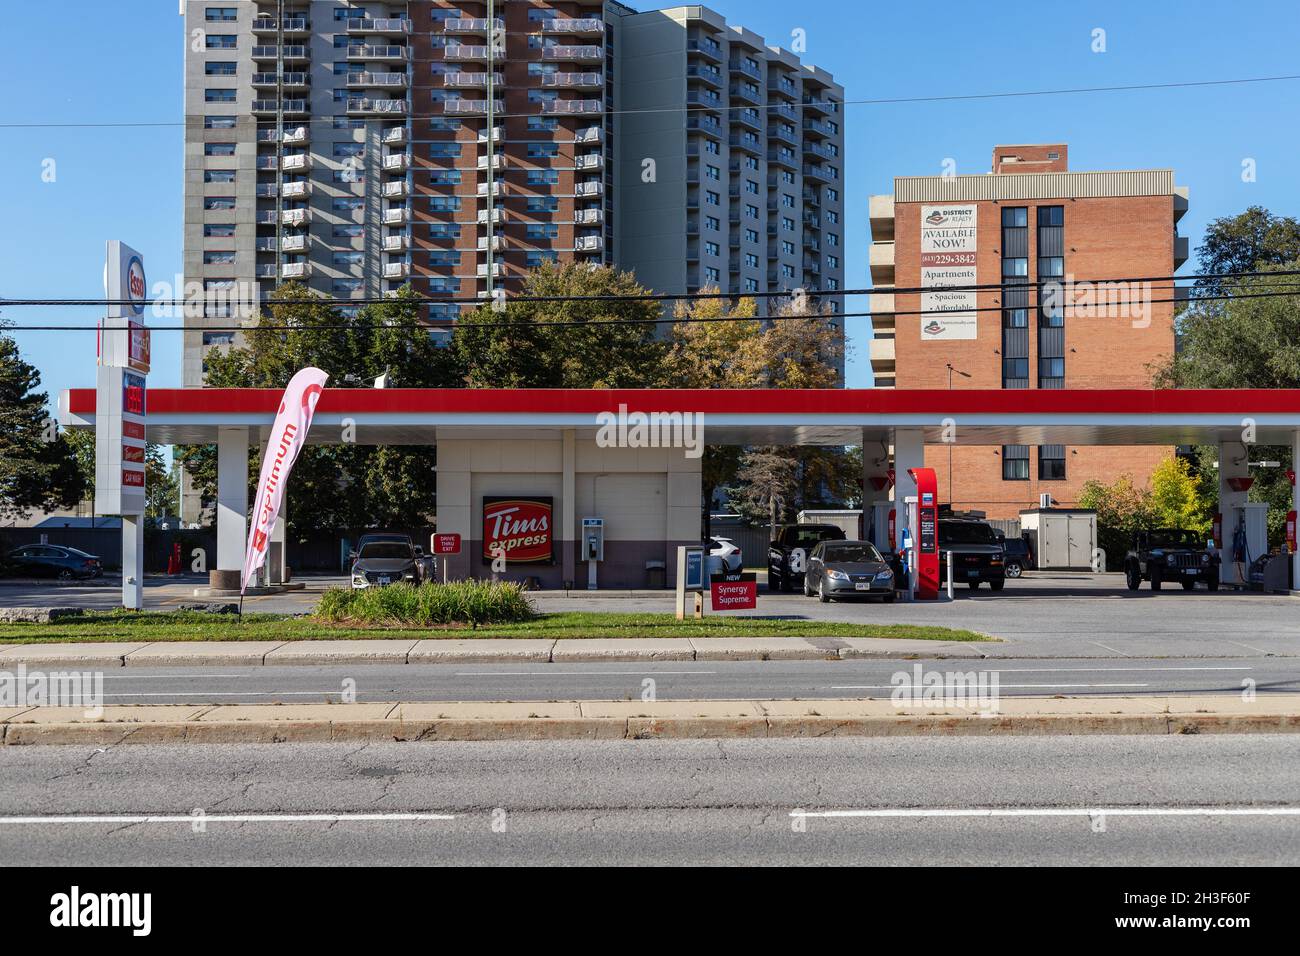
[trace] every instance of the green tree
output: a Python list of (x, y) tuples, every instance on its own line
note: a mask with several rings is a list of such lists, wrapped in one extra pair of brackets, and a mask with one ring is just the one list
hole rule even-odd
[(146, 449), (145, 485), (146, 493), (146, 518), (158, 518), (179, 513), (179, 487), (175, 473), (166, 461), (161, 446), (150, 443)]
[[(438, 347), (430, 336), (418, 330), (423, 300), (407, 286), (387, 302), (363, 307), (354, 319), (347, 319), (325, 299), (295, 282), (280, 287), (271, 299), (266, 313), (244, 333), (244, 345), (224, 352), (214, 348), (207, 355), (207, 385), (214, 387), (283, 388), (296, 371), (311, 364), (331, 374), (330, 387), (363, 387), (387, 372), (393, 387), (456, 387), (466, 377), (454, 351)], [(367, 446), (363, 428), (355, 442), (306, 447), (296, 464), (288, 490), (287, 517), (294, 532), (351, 528), (420, 525), (434, 510), (436, 490), (436, 450), (425, 446)], [(215, 494), (215, 446), (193, 446), (178, 450), (178, 457), (207, 497)]]
[(1188, 459), (1171, 455), (1163, 460), (1152, 473), (1149, 503), (1156, 520), (1161, 526), (1196, 531), (1203, 534), (1210, 531), (1215, 495), (1207, 495), (1203, 489), (1203, 479), (1193, 471)]
[(521, 297), (618, 297), (585, 301), (507, 301), (502, 311), (488, 304), (461, 317), (454, 330), (454, 349), (466, 373), (466, 384), (478, 388), (629, 388), (654, 386), (662, 380), (667, 343), (656, 331), (662, 318), (660, 302), (626, 297), (648, 294), (631, 273), (580, 263), (545, 263), (528, 275), (523, 284)]
[(38, 391), (42, 379), (36, 368), (22, 360), (16, 340), (4, 333), (4, 324), (0, 322), (0, 519), (26, 518), (32, 511), (76, 507), (87, 487), (74, 451), (51, 418), (47, 393)]
[[(1291, 217), (1275, 216), (1263, 207), (1253, 206), (1241, 214), (1212, 220), (1206, 228), (1205, 239), (1197, 249), (1199, 271), (1203, 274), (1215, 274), (1253, 271), (1265, 265), (1279, 265), (1300, 259), (1300, 220)], [(1195, 283), (1199, 291), (1217, 294), (1223, 292), (1224, 280), (1201, 278)]]
[(1105, 556), (1107, 570), (1121, 569), (1136, 530), (1158, 526), (1158, 522), (1149, 489), (1137, 487), (1131, 474), (1124, 474), (1108, 485), (1093, 478), (1084, 483), (1079, 493), (1079, 507), (1096, 511), (1098, 544)]

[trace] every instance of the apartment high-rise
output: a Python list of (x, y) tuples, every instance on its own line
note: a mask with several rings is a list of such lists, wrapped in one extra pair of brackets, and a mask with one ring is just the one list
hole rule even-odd
[[(1171, 283), (1132, 281), (1170, 276), (1188, 257), (1188, 241), (1177, 234), (1177, 223), (1188, 208), (1188, 189), (1175, 185), (1173, 170), (1070, 171), (1066, 144), (996, 146), (990, 174), (896, 177), (893, 194), (870, 196), (873, 342), (870, 351), (876, 386), (912, 389), (1150, 389), (1153, 367), (1173, 354), (1174, 337)], [(1083, 484), (1092, 478), (1108, 482), (1127, 472), (1141, 485), (1171, 448), (1152, 446), (1069, 447), (1057, 445), (929, 446), (925, 463), (939, 472), (939, 494), (957, 508), (982, 510), (995, 518), (1014, 518), (1046, 493), (1063, 506), (1075, 504)], [(894, 289), (977, 286), (984, 288), (895, 293)], [(960, 399), (953, 400), (955, 428), (961, 429)]]
[[(231, 288), (254, 301), (289, 279), (335, 297), (379, 297), (408, 283), (426, 296), (467, 298), (517, 290), (526, 272), (549, 258), (615, 264), (658, 292), (681, 292), (712, 285), (731, 293), (840, 289), (843, 281), (843, 92), (830, 76), (699, 6), (643, 13), (603, 0), (501, 0), (455, 4), (442, 0), (186, 0), (185, 279), (215, 294)], [(205, 350), (232, 343), (230, 307), (217, 298), (186, 319), (183, 382), (201, 386)], [(460, 305), (433, 303), (427, 312), (432, 325), (456, 318)]]

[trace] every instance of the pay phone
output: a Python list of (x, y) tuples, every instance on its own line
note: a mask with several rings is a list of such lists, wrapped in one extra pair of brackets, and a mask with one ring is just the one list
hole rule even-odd
[(588, 564), (588, 590), (597, 590), (597, 562), (603, 561), (604, 531), (602, 518), (587, 517), (582, 519), (581, 540), (581, 556)]

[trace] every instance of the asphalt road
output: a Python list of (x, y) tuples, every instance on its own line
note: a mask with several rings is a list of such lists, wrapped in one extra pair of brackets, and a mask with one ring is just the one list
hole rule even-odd
[[(1170, 590), (1127, 592), (1119, 575), (1036, 572), (1009, 583), (1003, 593), (959, 588), (954, 602), (877, 604), (849, 603), (824, 604), (801, 595), (770, 595), (760, 590), (758, 611), (737, 614), (810, 620), (859, 621), (964, 627), (1003, 638), (1003, 643), (984, 645), (985, 652), (998, 657), (1228, 657), (1281, 655), (1300, 656), (1300, 602), (1291, 597), (1249, 593)], [(67, 605), (108, 608), (120, 600), (117, 588), (94, 585), (0, 584), (0, 606)], [(543, 593), (534, 598), (541, 610), (652, 611), (672, 613), (671, 593), (658, 597), (571, 597)], [(246, 600), (246, 610), (279, 613), (309, 613), (325, 587), (343, 582), (342, 578), (309, 578), (307, 590)], [(197, 580), (178, 583), (156, 578), (146, 582), (146, 607), (160, 610), (193, 601)]]
[(905, 660), (515, 664), (444, 664), (185, 668), (126, 667), (103, 671), (106, 704), (338, 702), (346, 689), (355, 689), (356, 701), (639, 699), (651, 679), (657, 699), (882, 698), (890, 696), (892, 675), (920, 666), (927, 670), (995, 673), (1003, 696), (1158, 695), (1172, 693), (1241, 693), (1248, 680), (1258, 694), (1300, 692), (1300, 662), (1293, 658), (1244, 658), (1197, 661), (1165, 659), (1011, 661), (963, 659)]
[[(922, 864), (1296, 865), (1300, 859), (1300, 737), (1265, 735), (1154, 737), (1051, 737), (417, 744), (0, 748), (0, 859), (11, 865), (255, 864), (263, 866), (441, 864)], [(862, 816), (818, 816), (829, 811), (866, 811)]]

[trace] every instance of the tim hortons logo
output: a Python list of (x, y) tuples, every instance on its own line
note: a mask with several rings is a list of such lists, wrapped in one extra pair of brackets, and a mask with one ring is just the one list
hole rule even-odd
[(548, 562), (553, 561), (552, 544), (552, 499), (514, 498), (497, 498), (484, 500), (483, 521), (483, 559), (490, 562), (499, 548), (503, 550), (506, 560), (513, 563)]

